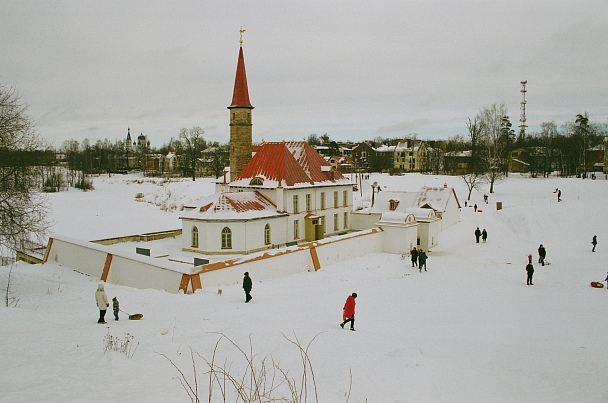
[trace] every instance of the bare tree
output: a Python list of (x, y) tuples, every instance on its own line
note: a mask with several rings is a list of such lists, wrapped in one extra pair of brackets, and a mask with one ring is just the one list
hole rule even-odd
[(471, 194), (473, 189), (478, 189), (482, 185), (486, 183), (486, 178), (484, 174), (478, 173), (472, 172), (474, 173), (468, 173), (461, 175), (461, 177), (467, 187), (468, 191), (467, 200), (470, 200)]
[(47, 220), (48, 210), (45, 199), (40, 193), (36, 192), (36, 178), (39, 162), (34, 158), (29, 158), (42, 146), (42, 142), (35, 132), (31, 120), (26, 113), (27, 108), (20, 100), (14, 88), (8, 88), (0, 84), (0, 252), (18, 250), (24, 242), (41, 240), (48, 226)]
[(479, 111), (478, 117), (481, 124), (481, 140), (484, 144), (483, 161), (485, 172), (490, 185), (489, 192), (494, 193), (494, 184), (505, 176), (505, 155), (510, 143), (504, 139), (505, 128), (505, 116), (508, 123), (507, 109), (504, 104), (499, 105), (493, 104), (490, 108), (486, 107)]
[(204, 132), (202, 128), (198, 127), (194, 127), (190, 129), (182, 128), (179, 134), (179, 138), (182, 144), (184, 151), (185, 164), (188, 168), (188, 170), (192, 175), (193, 182), (196, 180), (196, 166), (198, 158), (200, 158), (202, 151), (207, 148), (206, 143), (203, 137)]

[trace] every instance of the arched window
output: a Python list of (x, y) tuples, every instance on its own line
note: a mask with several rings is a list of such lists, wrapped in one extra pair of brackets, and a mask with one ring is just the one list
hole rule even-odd
[(195, 248), (198, 248), (199, 244), (198, 229), (195, 225), (192, 229), (191, 234), (191, 246)]
[(227, 227), (222, 228), (221, 237), (221, 248), (224, 249), (231, 249), (232, 247), (232, 234), (231, 230)]
[(263, 184), (263, 180), (261, 178), (255, 177), (257, 178), (253, 178), (250, 182), (250, 185), (253, 186), (262, 186)]
[(266, 224), (264, 230), (264, 239), (265, 245), (269, 245), (271, 242), (271, 232), (269, 224)]

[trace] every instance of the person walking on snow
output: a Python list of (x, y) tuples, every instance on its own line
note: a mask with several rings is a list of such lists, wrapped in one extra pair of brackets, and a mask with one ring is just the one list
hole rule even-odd
[(557, 196), (558, 200), (556, 201), (560, 202), (562, 201), (561, 198), (561, 190), (558, 189)]
[(608, 273), (607, 271), (607, 276), (605, 280), (603, 280), (607, 282), (606, 288), (607, 287), (608, 290)]
[(104, 290), (104, 285), (99, 283), (96, 293), (95, 292), (96, 303), (100, 311), (100, 315), (99, 318), (98, 323), (105, 324), (105, 317), (106, 311), (109, 306), (108, 300), (106, 294)]
[(484, 228), (482, 232), (482, 237), (483, 243), (485, 243), (487, 239), (488, 234), (487, 233), (486, 229)]
[(418, 263), (417, 264), (418, 258), (418, 250), (414, 247), (411, 252), (411, 257), (412, 267), (416, 266)]
[(476, 243), (479, 243), (480, 238), (482, 234), (478, 226), (475, 231)]
[(595, 250), (597, 243), (597, 235), (594, 235), (592, 239), (592, 242), (591, 242), (593, 246), (592, 251), (593, 252), (595, 252)]
[(252, 281), (250, 277), (248, 272), (244, 272), (243, 284), (243, 288), (245, 292), (246, 296), (246, 301), (244, 302), (248, 303), (252, 298), (251, 294), (250, 294), (252, 287)]
[(119, 302), (117, 299), (117, 297), (113, 297), (112, 302), (113, 300), (113, 311), (116, 322), (117, 321), (119, 320)]
[(343, 321), (340, 325), (343, 329), (346, 323), (350, 322), (350, 330), (355, 331), (354, 327), (355, 319), (355, 308), (356, 304), (355, 300), (357, 297), (357, 293), (352, 293), (347, 299), (344, 306), (343, 311)]
[(544, 261), (546, 256), (546, 250), (545, 248), (541, 243), (538, 249), (539, 259), (538, 263), (539, 262), (542, 266), (546, 265)]
[(421, 248), (418, 253), (419, 265), (419, 269), (420, 273), (422, 270), (423, 265), (424, 267), (425, 273), (427, 270), (426, 266), (427, 256), (426, 254)]
[(477, 212), (477, 206), (478, 208), (477, 204), (474, 204), (474, 211)]
[(534, 269), (532, 264), (531, 261), (527, 264), (526, 268), (527, 276), (527, 285), (534, 285), (532, 282), (533, 272), (534, 274)]

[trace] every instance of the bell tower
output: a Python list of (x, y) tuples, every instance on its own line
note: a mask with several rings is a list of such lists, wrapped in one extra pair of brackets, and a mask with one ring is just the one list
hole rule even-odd
[(249, 98), (242, 44), (242, 35), (246, 30), (240, 29), (240, 45), (234, 87), (233, 96), (231, 104), (228, 108), (230, 111), (230, 181), (235, 180), (251, 158), (252, 152), (252, 111), (254, 108), (251, 104)]

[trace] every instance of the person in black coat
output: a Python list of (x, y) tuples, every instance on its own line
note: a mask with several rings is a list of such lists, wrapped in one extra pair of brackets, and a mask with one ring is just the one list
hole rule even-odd
[(485, 243), (487, 239), (488, 234), (485, 228), (484, 228), (482, 232), (482, 237), (483, 243)]
[(594, 235), (592, 239), (592, 242), (591, 242), (593, 246), (592, 251), (593, 252), (595, 252), (595, 250), (597, 243), (597, 235)]
[(534, 271), (534, 270), (533, 266), (531, 262), (529, 262), (526, 267), (527, 275), (527, 285), (535, 285), (532, 283), (532, 279)]
[(252, 287), (252, 281), (250, 277), (248, 272), (244, 272), (243, 284), (243, 288), (245, 292), (246, 296), (246, 301), (244, 302), (248, 303), (252, 298), (251, 294), (250, 294)]
[(418, 250), (414, 247), (411, 252), (411, 257), (412, 267), (416, 266), (418, 263), (417, 264), (418, 258)]
[(540, 262), (542, 266), (544, 266), (544, 262), (546, 255), (546, 250), (545, 248), (541, 243), (538, 249), (539, 259), (539, 264)]
[(421, 249), (420, 249), (418, 253), (419, 267), (419, 271), (421, 272), (424, 265), (424, 269), (426, 273), (427, 270), (426, 265), (427, 257), (426, 253)]
[(475, 231), (476, 243), (479, 243), (481, 235), (482, 235), (481, 231), (478, 226)]

